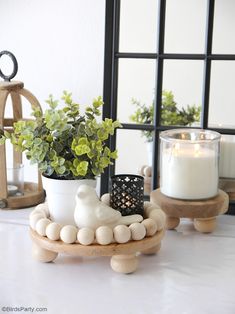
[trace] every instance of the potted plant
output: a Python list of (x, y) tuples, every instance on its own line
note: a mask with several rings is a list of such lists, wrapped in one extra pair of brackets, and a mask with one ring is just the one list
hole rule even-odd
[[(182, 107), (181, 109), (177, 107), (177, 103), (175, 102), (173, 92), (164, 90), (162, 93), (161, 120), (161, 125), (175, 125), (182, 126), (191, 125), (196, 122), (200, 122), (200, 116), (201, 110), (199, 106), (193, 105), (187, 105), (187, 108)], [(140, 102), (136, 99), (132, 99), (132, 104), (136, 105), (136, 110), (130, 117), (131, 121), (141, 124), (153, 124), (154, 116), (154, 107), (153, 103), (149, 106)], [(142, 131), (142, 134), (145, 138), (148, 145), (147, 147), (149, 159), (148, 162), (151, 167), (152, 161), (152, 146), (153, 138), (152, 131), (145, 130), (147, 131)]]
[(59, 102), (50, 95), (47, 101), (49, 108), (43, 113), (36, 107), (32, 113), (34, 120), (20, 121), (14, 123), (14, 129), (13, 133), (1, 132), (0, 137), (0, 141), (4, 143), (6, 139), (10, 139), (11, 143), (19, 150), (25, 152), (26, 156), (33, 164), (37, 163), (42, 174), (43, 184), (46, 191), (49, 209), (52, 220), (56, 221), (63, 224), (74, 224), (75, 194), (80, 184), (89, 184), (95, 187), (95, 180), (113, 160), (117, 158), (117, 151), (111, 151), (107, 145), (106, 141), (116, 128), (121, 126), (119, 122), (108, 119), (98, 122), (97, 118), (100, 114), (100, 107), (104, 104), (101, 97), (95, 98), (91, 106), (86, 107), (84, 114), (81, 114), (79, 105), (72, 100), (72, 95), (65, 91), (62, 97), (65, 105), (60, 109)]

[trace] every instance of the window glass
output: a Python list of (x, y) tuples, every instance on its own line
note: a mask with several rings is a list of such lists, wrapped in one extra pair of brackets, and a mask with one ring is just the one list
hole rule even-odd
[[(198, 126), (200, 122), (200, 111), (202, 100), (203, 65), (203, 61), (179, 60), (165, 60), (164, 64), (163, 85), (163, 108), (161, 120), (161, 125), (191, 125)], [(170, 105), (170, 109), (168, 109)]]
[(234, 17), (235, 7), (235, 0), (216, 0), (215, 3), (214, 27), (213, 36), (213, 53), (220, 54), (235, 54), (235, 21)]
[(166, 0), (166, 13), (165, 36), (165, 52), (172, 53), (204, 53), (206, 21), (207, 1), (203, 0)]
[[(118, 118), (121, 122), (130, 123), (136, 123), (141, 122), (141, 117), (137, 113), (137, 109), (142, 111), (143, 105), (148, 110), (152, 106), (154, 95), (155, 81), (155, 77), (156, 61), (149, 59), (119, 59), (118, 100)], [(144, 121), (146, 117), (144, 115), (143, 120)]]
[(156, 19), (158, 8), (158, 0), (121, 0), (120, 17), (120, 37), (119, 52), (147, 52), (152, 53), (156, 52), (157, 25), (157, 19)]

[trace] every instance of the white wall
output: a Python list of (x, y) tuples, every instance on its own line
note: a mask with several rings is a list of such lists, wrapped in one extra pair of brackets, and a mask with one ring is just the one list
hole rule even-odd
[(19, 64), (19, 70), (16, 79), (24, 81), (26, 87), (30, 90), (38, 97), (42, 104), (50, 92), (56, 96), (59, 97), (64, 89), (72, 91), (75, 97), (82, 103), (88, 103), (96, 96), (102, 94), (104, 30), (105, 4), (104, 0), (20, 0), (12, 0), (4, 1), (0, 0), (0, 50), (11, 50), (16, 56)]
[[(26, 88), (32, 92), (39, 100), (44, 109), (46, 106), (44, 101), (50, 93), (59, 99), (64, 89), (70, 91), (74, 94), (74, 99), (82, 104), (89, 104), (93, 98), (103, 93), (103, 70), (104, 38), (105, 10), (105, 0), (19, 0), (0, 0), (0, 51), (4, 50), (8, 50), (14, 53), (18, 61), (19, 69), (16, 79), (24, 82)], [(0, 58), (0, 65), (7, 74), (11, 71), (11, 63), (7, 61), (7, 57)], [(31, 108), (27, 105), (26, 114), (29, 115)], [(25, 169), (27, 173), (33, 174)]]

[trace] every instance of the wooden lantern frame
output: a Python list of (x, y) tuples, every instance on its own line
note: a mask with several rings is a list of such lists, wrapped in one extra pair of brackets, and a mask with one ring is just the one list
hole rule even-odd
[[(14, 122), (21, 120), (28, 120), (23, 118), (22, 105), (21, 97), (22, 96), (28, 100), (32, 108), (37, 107), (41, 109), (39, 102), (33, 94), (24, 88), (24, 83), (19, 81), (4, 81), (0, 83), (0, 128), (9, 132), (13, 132), (13, 126)], [(36, 205), (43, 202), (45, 198), (45, 193), (43, 189), (42, 184), (41, 175), (38, 170), (38, 183), (28, 182), (24, 182), (24, 195), (18, 196), (9, 196), (7, 186), (7, 178), (6, 155), (6, 149), (5, 144), (2, 145), (0, 145), (0, 207), (3, 208), (5, 207), (13, 209), (21, 208)], [(13, 118), (4, 118), (6, 104), (8, 96), (10, 96), (12, 101), (13, 114)], [(16, 151), (13, 146), (13, 164), (14, 168), (17, 164), (22, 164), (22, 152)]]

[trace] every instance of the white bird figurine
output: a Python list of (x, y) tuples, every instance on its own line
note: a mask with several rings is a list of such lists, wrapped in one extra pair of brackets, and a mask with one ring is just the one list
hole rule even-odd
[(108, 226), (112, 228), (118, 225), (129, 225), (136, 222), (140, 222), (144, 219), (141, 215), (135, 214), (137, 215), (122, 216), (120, 212), (110, 207), (104, 203), (100, 201), (96, 193), (95, 189), (87, 185), (81, 185), (78, 189), (76, 196), (76, 205), (74, 215), (74, 219), (78, 228), (88, 227), (94, 230), (101, 226)]

